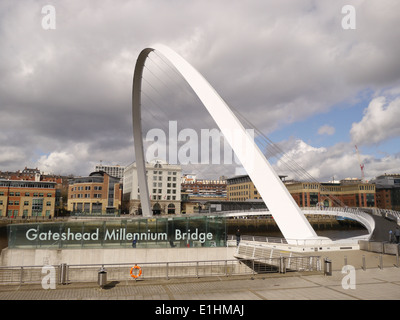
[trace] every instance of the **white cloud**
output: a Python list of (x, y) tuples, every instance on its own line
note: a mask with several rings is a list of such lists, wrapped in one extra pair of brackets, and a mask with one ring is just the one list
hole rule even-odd
[(335, 128), (329, 125), (325, 125), (321, 126), (318, 130), (318, 134), (321, 135), (333, 135), (335, 132)]
[[(330, 109), (336, 104), (352, 98), (364, 89), (378, 90), (395, 86), (399, 79), (400, 61), (400, 49), (398, 21), (399, 1), (391, 0), (376, 2), (353, 0), (357, 13), (357, 31), (346, 31), (341, 28), (341, 8), (346, 1), (269, 1), (263, 0), (247, 2), (222, 0), (213, 2), (211, 7), (207, 1), (125, 1), (118, 4), (108, 1), (53, 1), (57, 14), (57, 30), (47, 31), (41, 28), (41, 9), (43, 4), (37, 1), (20, 2), (11, 0), (2, 0), (0, 4), (0, 88), (1, 128), (4, 138), (0, 137), (2, 152), (0, 159), (0, 170), (17, 170), (33, 163), (40, 153), (39, 160), (34, 165), (45, 171), (79, 174), (89, 174), (93, 163), (100, 160), (127, 164), (133, 160), (131, 140), (132, 130), (130, 105), (133, 67), (139, 51), (153, 43), (164, 43), (181, 54), (206, 77), (222, 97), (265, 133)], [(186, 103), (174, 104), (168, 95), (162, 102), (170, 119), (184, 121), (185, 117), (199, 123), (208, 116), (204, 108), (187, 108)], [(329, 163), (328, 151), (300, 144), (293, 154), (311, 168), (313, 157)], [(151, 128), (158, 127), (157, 119), (151, 119)], [(315, 174), (321, 176), (328, 170), (321, 168)], [(355, 124), (354, 134), (369, 128), (358, 128)], [(152, 117), (146, 108), (142, 118)], [(331, 134), (331, 128), (320, 129), (325, 134)], [(173, 93), (175, 98), (182, 93), (177, 90)], [(389, 119), (390, 114), (380, 111)]]
[[(356, 178), (361, 178), (361, 172), (357, 156), (354, 147), (351, 143), (340, 143), (328, 148), (315, 148), (301, 140), (289, 141), (284, 142), (286, 148), (282, 143), (282, 147), (287, 150), (285, 159), (280, 159), (274, 167), (278, 174), (284, 174), (293, 179), (303, 180), (307, 180), (308, 176), (300, 169), (304, 169), (313, 179), (322, 182), (330, 181), (335, 176), (335, 180), (342, 179), (349, 177)], [(360, 154), (361, 161), (365, 164), (364, 170), (366, 179), (369, 180), (384, 173), (397, 172), (400, 165), (400, 155), (389, 155), (383, 158), (378, 158), (372, 155), (366, 154)], [(288, 170), (287, 162), (291, 168), (296, 167), (298, 170)]]
[(381, 96), (373, 99), (365, 110), (362, 120), (357, 123), (353, 123), (350, 133), (352, 139), (355, 144), (362, 144), (369, 145), (376, 144), (400, 135), (400, 127), (399, 123), (400, 115), (400, 97), (387, 103), (387, 99), (383, 96)]

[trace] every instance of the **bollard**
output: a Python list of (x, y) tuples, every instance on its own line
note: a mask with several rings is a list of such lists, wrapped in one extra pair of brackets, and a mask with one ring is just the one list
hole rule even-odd
[(67, 284), (68, 274), (68, 267), (66, 263), (62, 263), (60, 266), (59, 281), (59, 283), (64, 285)]
[(366, 268), (366, 262), (365, 255), (363, 255), (362, 258), (362, 268), (365, 272)]
[(382, 253), (379, 257), (379, 265), (380, 263), (379, 267), (382, 271), (383, 267), (383, 257)]
[(285, 257), (281, 256), (280, 258), (279, 265), (279, 273), (286, 273), (286, 264), (285, 259), (286, 261)]
[(330, 259), (326, 258), (324, 260), (324, 275), (331, 276), (332, 274), (332, 263)]

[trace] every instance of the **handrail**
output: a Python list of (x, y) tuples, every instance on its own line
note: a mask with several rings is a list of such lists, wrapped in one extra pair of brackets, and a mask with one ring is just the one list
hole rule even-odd
[[(60, 281), (61, 270), (64, 266), (64, 271), (67, 275), (66, 283), (77, 282), (95, 282), (100, 268), (108, 273), (108, 278), (110, 281), (133, 280), (129, 273), (130, 268), (135, 265), (140, 266), (142, 271), (141, 279), (178, 278), (186, 277), (217, 276), (241, 275), (261, 273), (280, 272), (275, 268), (270, 267), (279, 264), (279, 258), (253, 258), (233, 258), (235, 259), (177, 261), (147, 262), (113, 263), (80, 264), (43, 266), (39, 265), (27, 266), (0, 266), (0, 284), (21, 283), (41, 283), (44, 274), (38, 270), (44, 267), (53, 267), (58, 274), (57, 277)], [(299, 262), (308, 257), (291, 257), (292, 261), (299, 258)]]

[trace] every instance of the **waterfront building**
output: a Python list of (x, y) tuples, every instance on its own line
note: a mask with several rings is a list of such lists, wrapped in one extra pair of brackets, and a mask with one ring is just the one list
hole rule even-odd
[(54, 216), (56, 197), (56, 182), (46, 181), (9, 180), (0, 179), (0, 216), (6, 216), (10, 218), (44, 216), (49, 217)]
[(111, 176), (116, 177), (121, 179), (121, 183), (123, 176), (125, 167), (118, 165), (104, 165), (100, 164), (95, 166), (95, 171), (99, 172), (100, 171), (104, 172)]
[(98, 172), (92, 172), (88, 177), (76, 177), (69, 180), (68, 205), (68, 209), (73, 214), (79, 214), (98, 215), (119, 213), (121, 209), (122, 199), (122, 185), (119, 178), (114, 177), (104, 172), (100, 171)]
[(181, 190), (187, 194), (189, 198), (194, 197), (198, 198), (205, 197), (217, 197), (221, 199), (226, 199), (226, 193), (227, 195), (226, 186), (226, 180), (217, 180), (201, 179), (197, 179), (193, 181), (185, 181), (181, 183)]
[(61, 213), (65, 211), (67, 203), (68, 185), (68, 179), (70, 177), (46, 173), (42, 172), (37, 168), (30, 168), (26, 167), (22, 170), (12, 171), (0, 171), (0, 179), (11, 180), (18, 180), (42, 182), (56, 182), (55, 190), (56, 188), (55, 204), (56, 216)]
[[(375, 191), (375, 184), (365, 182), (358, 179), (344, 179), (339, 182), (330, 182), (326, 183), (314, 182), (285, 181), (285, 176), (280, 176), (288, 190), (296, 202), (299, 207), (332, 207), (337, 206), (360, 207), (374, 207), (376, 202)], [(229, 201), (245, 201), (261, 199), (253, 183), (248, 175), (242, 175), (227, 179), (227, 192)]]
[(286, 186), (298, 205), (301, 207), (317, 207), (315, 206), (326, 207), (346, 206), (351, 207), (375, 207), (375, 185), (373, 184), (364, 182), (359, 179), (344, 179), (339, 182), (318, 183), (320, 182), (294, 182), (286, 183)]
[(241, 175), (226, 179), (227, 185), (227, 200), (232, 201), (244, 201), (258, 199), (262, 199), (258, 192), (256, 188), (248, 175)]
[(378, 208), (385, 209), (400, 211), (400, 174), (385, 174), (377, 177), (371, 181), (375, 184), (376, 188), (376, 205)]
[[(181, 213), (181, 172), (182, 170), (180, 165), (172, 165), (162, 160), (157, 159), (146, 163), (147, 179), (150, 200), (153, 214), (170, 214)], [(132, 163), (125, 168), (123, 180), (123, 197), (124, 201), (128, 202), (128, 207), (129, 213), (134, 215), (141, 214), (140, 192), (138, 184), (138, 179), (136, 163)]]

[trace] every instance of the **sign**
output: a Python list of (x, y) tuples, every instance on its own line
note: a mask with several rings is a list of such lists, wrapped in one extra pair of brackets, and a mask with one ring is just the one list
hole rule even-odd
[(177, 218), (137, 219), (127, 219), (103, 221), (91, 221), (85, 220), (73, 222), (57, 223), (51, 223), (13, 224), (8, 226), (8, 248), (65, 248), (88, 247), (127, 247), (140, 248), (173, 247), (183, 247), (226, 246), (226, 229), (225, 218), (217, 217), (201, 216), (203, 217)]

